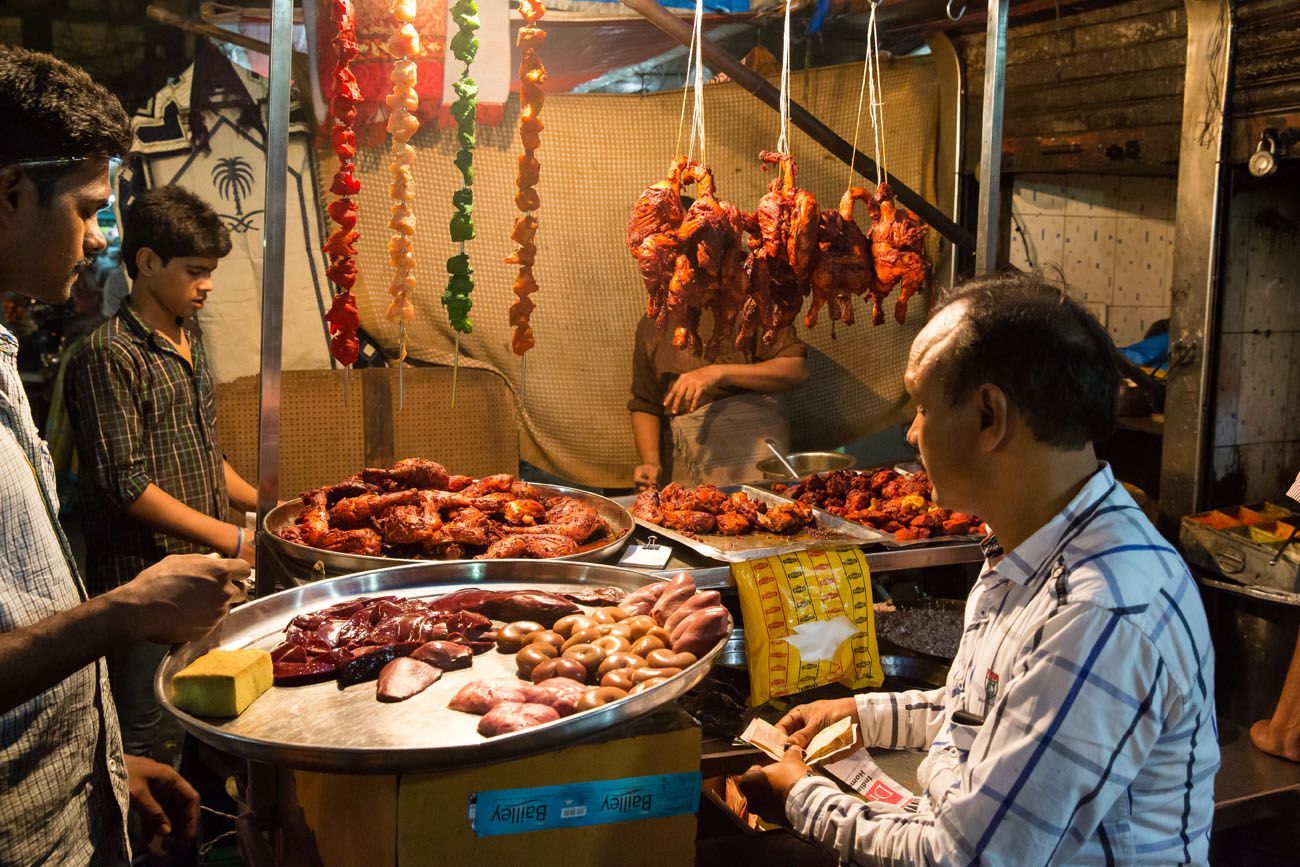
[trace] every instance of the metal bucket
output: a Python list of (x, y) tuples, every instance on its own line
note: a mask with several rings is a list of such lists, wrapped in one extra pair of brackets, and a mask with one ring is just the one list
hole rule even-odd
[[(786, 455), (786, 458), (801, 477), (834, 470), (849, 469), (855, 466), (856, 460), (853, 456), (837, 452), (803, 452)], [(789, 480), (788, 474), (775, 457), (769, 457), (758, 462), (755, 466), (767, 479), (780, 480)]]

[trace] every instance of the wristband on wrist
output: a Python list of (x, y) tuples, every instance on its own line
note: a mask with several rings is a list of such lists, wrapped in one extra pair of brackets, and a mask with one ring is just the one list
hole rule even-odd
[(242, 527), (237, 527), (237, 536), (235, 548), (231, 559), (238, 558), (241, 551), (244, 546), (245, 536), (245, 529)]

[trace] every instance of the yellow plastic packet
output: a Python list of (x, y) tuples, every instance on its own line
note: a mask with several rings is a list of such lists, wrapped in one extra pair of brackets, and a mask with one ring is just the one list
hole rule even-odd
[(869, 568), (861, 549), (852, 548), (805, 551), (736, 563), (730, 569), (739, 593), (745, 633), (751, 685), (750, 706), (757, 706), (775, 698), (838, 682), (853, 690), (882, 684), (884, 673), (879, 664)]

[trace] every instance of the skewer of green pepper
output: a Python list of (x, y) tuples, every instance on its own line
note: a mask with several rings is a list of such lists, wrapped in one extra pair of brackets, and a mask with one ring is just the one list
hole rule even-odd
[(473, 150), (476, 145), (475, 127), (477, 107), (478, 87), (469, 74), (469, 66), (476, 55), (480, 43), (475, 33), (481, 26), (475, 0), (458, 0), (449, 10), (458, 29), (448, 45), (452, 55), (466, 65), (453, 87), (457, 97), (451, 104), (450, 111), (457, 125), (458, 150), (453, 161), (462, 174), (463, 187), (453, 193), (452, 202), (455, 209), (449, 224), (451, 240), (461, 243), (461, 253), (448, 259), (447, 270), (450, 276), (441, 301), (447, 308), (452, 328), (459, 333), (470, 333), (473, 328), (468, 316), (473, 302), (469, 299), (473, 288), (473, 271), (463, 245), (476, 236), (473, 218)]

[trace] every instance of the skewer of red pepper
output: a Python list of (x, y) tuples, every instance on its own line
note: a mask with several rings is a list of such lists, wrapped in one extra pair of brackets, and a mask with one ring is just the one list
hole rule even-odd
[(361, 96), (357, 80), (350, 68), (351, 60), (357, 56), (356, 21), (352, 0), (331, 0), (331, 13), (337, 32), (333, 40), (337, 61), (332, 75), (333, 95), (331, 106), (334, 123), (331, 135), (333, 148), (340, 162), (329, 191), (339, 198), (327, 204), (327, 213), (337, 227), (321, 246), (331, 261), (326, 275), (337, 287), (331, 308), (324, 316), (331, 334), (330, 353), (341, 365), (350, 366), (357, 360), (359, 349), (357, 334), (359, 323), (355, 297), (351, 291), (356, 279), (357, 204), (354, 199), (361, 187), (355, 173), (356, 142), (353, 126)]

